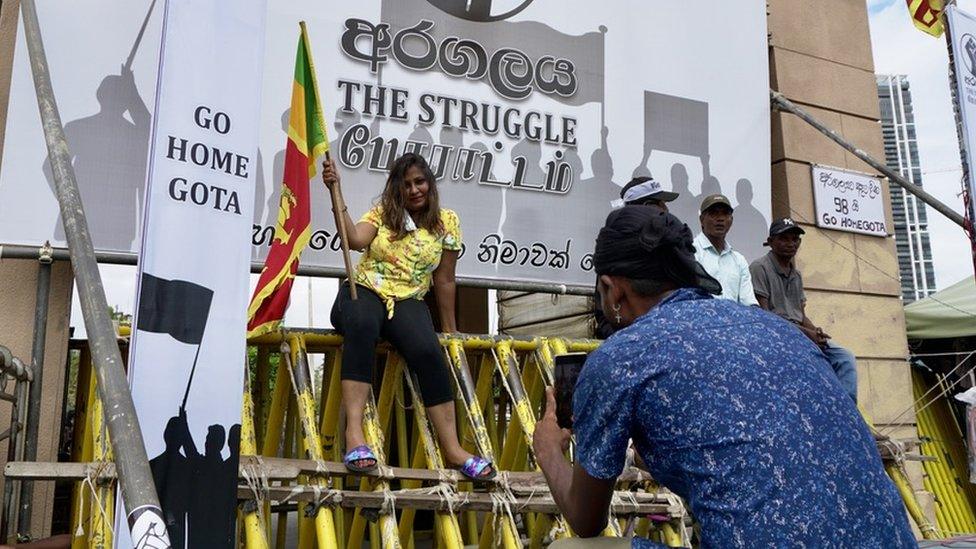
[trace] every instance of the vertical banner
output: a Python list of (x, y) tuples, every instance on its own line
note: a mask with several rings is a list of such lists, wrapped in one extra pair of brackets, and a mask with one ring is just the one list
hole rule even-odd
[[(964, 193), (966, 217), (970, 224), (969, 228), (974, 267), (976, 270), (976, 233), (971, 226), (976, 219), (976, 200), (973, 171), (976, 166), (976, 18), (958, 9), (954, 4), (946, 9), (946, 19), (952, 83), (955, 87), (955, 112), (957, 120), (964, 175)], [(970, 479), (976, 479), (976, 435), (973, 431), (974, 427), (974, 407), (967, 406), (967, 450), (969, 465)]]
[[(976, 199), (973, 170), (976, 169), (976, 17), (960, 10), (953, 5), (946, 10), (946, 16), (949, 27), (949, 46), (950, 62), (955, 88), (955, 106), (965, 178), (964, 189), (966, 216), (970, 223), (976, 222)], [(970, 226), (970, 237), (973, 254), (974, 267), (976, 267), (976, 235)]]
[[(232, 4), (218, 0), (167, 0), (165, 10), (148, 169), (135, 325), (130, 348), (129, 377), (168, 534), (174, 548), (232, 548), (234, 544), (240, 433), (241, 393), (246, 358), (245, 334), (250, 258), (249, 236), (253, 209), (263, 69), (266, 0), (237, 0)], [(130, 540), (118, 524), (116, 547), (158, 547), (158, 526), (145, 524), (145, 532), (134, 531)]]

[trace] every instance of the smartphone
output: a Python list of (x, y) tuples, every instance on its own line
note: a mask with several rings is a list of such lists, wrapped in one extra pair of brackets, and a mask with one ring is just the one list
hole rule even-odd
[(587, 357), (586, 353), (568, 353), (555, 356), (555, 366), (554, 375), (557, 423), (562, 428), (571, 429), (573, 421), (573, 396), (578, 377)]

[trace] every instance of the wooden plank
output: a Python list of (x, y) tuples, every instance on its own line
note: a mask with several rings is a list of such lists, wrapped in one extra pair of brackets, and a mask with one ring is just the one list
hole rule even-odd
[[(240, 463), (242, 480), (245, 470), (261, 473), (270, 481), (294, 480), (300, 475), (321, 475), (338, 477), (355, 476), (365, 476), (378, 479), (389, 480), (397, 479), (455, 483), (462, 479), (460, 473), (452, 469), (439, 470), (391, 467), (365, 474), (352, 474), (339, 462), (316, 462), (312, 460), (247, 456), (241, 456)], [(3, 473), (8, 478), (24, 480), (81, 480), (91, 476), (95, 480), (110, 480), (115, 478), (115, 463), (41, 462), (8, 462)], [(524, 485), (528, 486), (545, 485), (544, 475), (539, 472), (507, 472), (492, 481), (480, 481), (480, 484), (489, 485), (496, 484), (503, 476), (512, 487)], [(646, 472), (631, 468), (619, 477), (618, 482), (648, 481), (652, 479)]]
[[(427, 510), (481, 511), (489, 512), (493, 510), (494, 502), (489, 493), (469, 492), (460, 493), (450, 503), (437, 492), (425, 493), (396, 491), (378, 492), (328, 490), (316, 492), (313, 487), (274, 486), (265, 491), (265, 497), (273, 501), (318, 501), (324, 504), (336, 505), (346, 508), (382, 509), (391, 501), (396, 508), (412, 508)], [(660, 514), (676, 516), (683, 511), (661, 498), (648, 494), (617, 492), (622, 498), (611, 506), (614, 513), (619, 515), (646, 514)], [(559, 514), (558, 508), (548, 492), (529, 496), (517, 497), (511, 502), (513, 513), (536, 512), (551, 514)], [(249, 488), (241, 486), (238, 492), (239, 498), (252, 498), (253, 494)], [(631, 502), (629, 493), (635, 496), (636, 504)]]

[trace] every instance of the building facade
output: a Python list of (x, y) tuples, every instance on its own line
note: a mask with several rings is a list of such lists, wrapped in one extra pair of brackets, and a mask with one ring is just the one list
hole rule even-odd
[[(902, 292), (905, 303), (925, 298), (936, 291), (935, 279), (926, 209), (921, 201), (898, 186), (889, 183)], [(922, 186), (922, 177), (917, 146), (910, 86), (905, 75), (876, 75), (886, 162), (888, 166), (916, 185)]]

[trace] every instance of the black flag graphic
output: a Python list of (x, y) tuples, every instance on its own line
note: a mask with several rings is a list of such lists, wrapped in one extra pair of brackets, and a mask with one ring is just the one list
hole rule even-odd
[(137, 321), (137, 330), (158, 333), (166, 333), (183, 343), (200, 345), (208, 318), (214, 290), (187, 281), (163, 279), (144, 272), (142, 276)]

